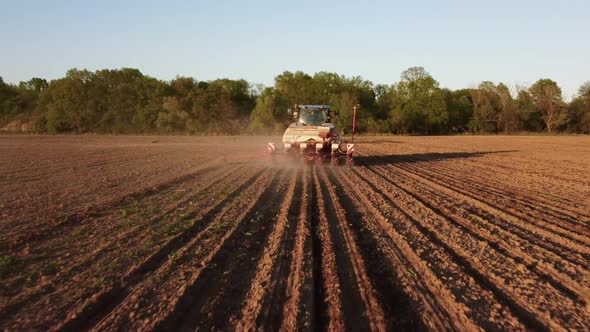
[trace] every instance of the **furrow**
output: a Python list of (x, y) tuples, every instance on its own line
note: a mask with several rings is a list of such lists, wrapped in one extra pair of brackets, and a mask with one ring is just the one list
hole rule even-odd
[[(420, 322), (430, 329), (440, 331), (449, 330), (476, 330), (477, 326), (464, 314), (470, 310), (464, 304), (456, 302), (453, 295), (428, 267), (426, 262), (417, 255), (401, 234), (396, 231), (391, 222), (378, 208), (377, 204), (387, 204), (382, 197), (375, 196), (377, 192), (364, 180), (354, 173), (347, 171), (337, 175), (336, 182), (341, 182), (340, 188), (349, 192), (351, 205), (354, 205), (359, 212), (358, 218), (354, 218), (355, 214), (351, 213), (352, 225), (358, 234), (360, 240), (366, 252), (369, 271), (375, 275), (374, 279), (378, 292), (381, 296), (391, 328), (407, 330), (423, 330), (418, 323), (412, 322), (412, 313), (420, 317)], [(408, 325), (399, 323), (404, 321), (418, 325)], [(402, 298), (408, 298), (411, 303), (405, 303)]]
[[(323, 212), (319, 211), (321, 215), (325, 213), (326, 230), (327, 232), (326, 236), (330, 239), (335, 261), (336, 267), (335, 271), (338, 277), (340, 293), (341, 308), (344, 316), (344, 325), (346, 329), (357, 330), (367, 330), (372, 328), (369, 313), (371, 307), (367, 306), (364, 297), (367, 296), (364, 286), (358, 278), (354, 267), (360, 263), (350, 250), (346, 237), (340, 225), (339, 214), (338, 208), (330, 193), (330, 184), (324, 175), (320, 177), (318, 173), (323, 172), (318, 168), (314, 168), (314, 176), (316, 176), (318, 191), (321, 195), (318, 195), (318, 204), (323, 207)], [(320, 218), (320, 223), (324, 221), (324, 218)]]
[[(469, 186), (465, 185), (465, 178), (463, 182), (457, 181), (439, 172), (436, 173), (427, 171), (426, 168), (420, 168), (420, 171), (416, 171), (414, 167), (409, 167), (404, 164), (396, 164), (394, 167), (408, 172), (449, 188), (451, 187), (455, 190), (478, 200), (483, 201), (482, 193), (487, 193), (486, 200), (491, 201), (504, 212), (526, 220), (535, 220), (535, 226), (543, 228), (559, 234), (563, 236), (567, 236), (586, 245), (590, 244), (588, 225), (583, 221), (573, 221), (569, 218), (563, 219), (550, 214), (550, 210), (543, 206), (536, 206), (519, 203), (522, 205), (517, 208), (510, 207), (506, 202), (498, 198), (498, 196), (507, 196), (504, 194), (491, 191), (488, 189), (478, 187), (472, 184)], [(538, 211), (543, 208), (542, 213)]]
[(243, 183), (216, 204), (209, 208), (201, 218), (194, 220), (188, 229), (170, 239), (155, 252), (126, 275), (121, 282), (116, 283), (113, 287), (99, 294), (97, 294), (88, 302), (68, 314), (68, 318), (56, 327), (56, 330), (65, 331), (74, 331), (85, 330), (89, 328), (101, 318), (107, 315), (121, 302), (125, 299), (135, 285), (166, 263), (168, 257), (173, 253), (179, 250), (210, 224), (226, 205), (241, 195), (243, 191), (254, 183), (265, 170), (262, 170)]
[(328, 200), (335, 213), (336, 220), (331, 220), (338, 223), (340, 231), (344, 240), (343, 246), (346, 250), (346, 252), (354, 273), (354, 277), (359, 291), (360, 296), (364, 305), (365, 311), (362, 315), (367, 317), (371, 330), (376, 331), (383, 331), (386, 329), (384, 313), (376, 297), (375, 290), (372, 286), (366, 271), (365, 264), (360, 254), (360, 250), (357, 245), (349, 225), (349, 221), (334, 189), (333, 181), (326, 176), (324, 168), (320, 173), (324, 184), (328, 194)]
[(309, 183), (311, 174), (307, 168), (303, 172), (303, 180), (299, 213), (297, 223), (292, 257), (285, 289), (286, 295), (286, 302), (283, 307), (282, 320), (279, 330), (283, 331), (287, 330), (310, 331), (316, 326), (314, 318), (314, 303), (313, 299), (314, 289), (313, 258), (313, 250), (311, 240), (311, 217), (310, 204), (311, 196)]
[(248, 287), (253, 281), (258, 263), (263, 253), (263, 249), (273, 228), (283, 200), (274, 199), (286, 196), (289, 185), (284, 171), (280, 171), (266, 187), (261, 195), (241, 218), (232, 227), (221, 240), (217, 249), (202, 263), (204, 267), (193, 272), (192, 281), (183, 287), (183, 292), (178, 298), (172, 310), (152, 327), (158, 330), (162, 329), (171, 330), (185, 330), (199, 328), (208, 330), (216, 328), (230, 329), (237, 321), (228, 317), (237, 317), (246, 298)]
[(211, 166), (204, 166), (195, 171), (138, 191), (88, 208), (84, 211), (74, 212), (52, 221), (46, 221), (40, 220), (34, 223), (28, 223), (25, 225), (34, 225), (36, 229), (11, 228), (10, 232), (4, 232), (0, 238), (0, 251), (7, 250), (16, 250), (32, 243), (53, 238), (58, 234), (62, 234), (66, 228), (77, 227), (96, 216), (100, 215), (105, 211), (112, 210), (123, 207), (130, 202), (144, 199), (148, 197), (161, 195), (162, 191), (166, 191), (180, 184), (200, 178), (205, 177), (217, 167)]
[[(551, 208), (576, 218), (583, 215), (590, 217), (589, 211), (580, 203), (584, 196), (579, 189), (587, 188), (587, 183), (583, 183), (564, 192), (560, 181), (551, 184), (547, 181), (555, 180), (555, 172), (548, 176), (544, 176), (542, 181), (534, 180), (540, 178), (538, 174), (527, 174), (535, 178), (522, 177), (527, 184), (525, 192), (521, 182), (517, 182), (515, 187), (515, 179), (522, 176), (522, 169), (518, 168), (511, 169), (506, 172), (499, 172), (503, 165), (500, 161), (489, 165), (485, 159), (474, 160), (466, 159), (460, 159), (450, 164), (443, 162), (434, 163), (427, 159), (418, 158), (414, 155), (407, 158), (403, 155), (398, 156), (383, 156), (383, 160), (390, 164), (418, 164), (422, 167), (432, 169), (437, 173), (442, 170), (448, 170), (455, 174), (458, 181), (472, 183), (488, 190), (494, 187), (501, 193), (512, 194), (509, 198), (514, 200), (514, 195), (533, 202), (543, 201), (550, 204)], [(511, 164), (518, 165), (517, 161), (511, 161)], [(483, 177), (483, 175), (495, 174), (492, 176)], [(549, 185), (553, 190), (546, 190)], [(381, 151), (381, 155), (388, 151)], [(554, 205), (558, 201), (561, 205)], [(376, 150), (372, 146), (370, 150)], [(528, 191), (532, 194), (524, 194)]]
[[(557, 289), (535, 274), (529, 272), (523, 264), (520, 269), (518, 263), (507, 257), (498, 257), (497, 251), (487, 250), (487, 243), (479, 241), (455, 228), (449, 227), (447, 223), (403, 188), (391, 182), (389, 189), (398, 194), (398, 201), (404, 205), (396, 204), (421, 230), (425, 234), (441, 247), (445, 249), (453, 258), (467, 269), (471, 275), (491, 290), (500, 298), (507, 303), (514, 312), (518, 314), (523, 321), (538, 328), (568, 324), (572, 326), (584, 326), (586, 319), (583, 313), (583, 306), (573, 302), (569, 295), (562, 293), (562, 289)], [(552, 316), (548, 317), (543, 314), (547, 309)], [(567, 315), (562, 311), (563, 307), (568, 309)]]
[(315, 287), (315, 306), (316, 328), (321, 329), (326, 329), (330, 331), (341, 331), (345, 329), (345, 314), (343, 310), (342, 288), (338, 270), (334, 245), (333, 240), (329, 232), (329, 221), (324, 203), (325, 201), (316, 172), (315, 167), (312, 172), (313, 179), (312, 196), (311, 194), (312, 206), (312, 230), (314, 246), (314, 273), (316, 276), (315, 280), (318, 282)]
[[(419, 175), (413, 174), (398, 167), (391, 166), (393, 169), (388, 169), (388, 173), (397, 176), (404, 176), (415, 181), (422, 183), (426, 186), (430, 186), (446, 193), (451, 197), (455, 197), (469, 203), (468, 211), (475, 214), (479, 211), (486, 211), (490, 214), (486, 219), (495, 222), (505, 221), (503, 228), (511, 228), (516, 233), (524, 237), (532, 240), (547, 248), (555, 247), (560, 248), (558, 252), (566, 253), (569, 252), (577, 258), (572, 258), (578, 262), (587, 262), (590, 257), (590, 249), (583, 242), (584, 237), (580, 238), (577, 234), (568, 231), (564, 232), (557, 232), (539, 227), (526, 221), (510, 212), (505, 210), (502, 206), (492, 206), (484, 200), (476, 197), (457, 188), (451, 188), (448, 184), (432, 181)], [(573, 238), (583, 240), (581, 242)]]
[[(535, 315), (519, 307), (515, 307), (504, 294), (477, 269), (459, 255), (435, 234), (424, 227), (412, 213), (407, 211), (404, 207), (407, 203), (402, 200), (402, 196), (381, 180), (372, 174), (363, 175), (354, 168), (353, 172), (369, 186), (372, 192), (378, 195), (374, 199), (380, 202), (378, 208), (390, 222), (395, 229), (411, 247), (414, 252), (422, 259), (441, 282), (445, 283), (456, 299), (461, 302), (470, 310), (466, 312), (469, 318), (486, 330), (506, 329), (512, 326), (524, 323), (528, 328), (543, 329), (545, 325), (537, 319)], [(480, 303), (487, 303), (481, 307)]]
[(524, 221), (520, 218), (504, 211), (501, 206), (493, 206), (480, 199), (475, 198), (469, 194), (465, 194), (456, 188), (451, 188), (442, 183), (434, 182), (411, 173), (407, 173), (400, 169), (396, 169), (402, 172), (394, 172), (387, 170), (388, 177), (396, 176), (390, 180), (394, 183), (402, 178), (406, 178), (410, 181), (416, 182), (425, 187), (431, 187), (449, 196), (467, 203), (464, 206), (466, 211), (475, 215), (481, 215), (485, 220), (495, 224), (499, 227), (510, 231), (518, 235), (522, 238), (538, 244), (538, 245), (563, 257), (569, 261), (587, 268), (590, 257), (590, 249), (576, 241), (575, 242), (566, 236), (537, 227), (530, 223)]
[[(545, 198), (541, 193), (535, 192), (534, 198), (529, 194), (517, 193), (514, 188), (509, 188), (506, 183), (499, 182), (489, 178), (484, 179), (472, 173), (456, 173), (462, 168), (457, 169), (442, 165), (436, 165), (435, 167), (428, 165), (421, 165), (420, 170), (427, 170), (431, 176), (439, 176), (443, 178), (443, 181), (451, 181), (455, 184), (461, 184), (467, 182), (477, 191), (470, 190), (472, 193), (485, 192), (500, 197), (507, 201), (521, 205), (526, 209), (541, 211), (551, 216), (585, 228), (587, 231), (589, 226), (586, 222), (578, 220), (581, 217), (590, 218), (590, 214), (577, 207), (571, 206), (568, 209), (563, 206), (556, 205), (556, 199)], [(564, 197), (559, 197), (559, 201), (563, 204)]]
[(297, 221), (297, 214), (301, 203), (302, 187), (300, 171), (297, 171), (293, 174), (289, 174), (291, 178), (287, 193), (284, 197), (272, 231), (265, 246), (257, 267), (256, 272), (246, 296), (246, 300), (236, 324), (236, 330), (277, 330), (280, 326), (283, 311), (278, 309), (285, 303), (285, 295), (286, 277), (288, 273), (290, 256), (293, 251), (295, 226)]
[[(153, 230), (157, 228), (159, 224), (166, 223), (170, 224), (175, 222), (171, 213), (183, 206), (184, 219), (195, 217), (202, 212), (196, 208), (206, 206), (211, 197), (205, 193), (215, 186), (223, 185), (225, 181), (230, 184), (233, 179), (233, 175), (229, 177), (218, 177), (203, 183), (195, 192), (189, 193), (188, 197), (167, 208), (165, 212), (143, 221), (132, 227), (117, 234), (116, 229), (117, 222), (110, 219), (106, 221), (97, 220), (92, 223), (107, 226), (99, 229), (105, 236), (96, 235), (100, 238), (106, 237), (107, 241), (101, 241), (97, 247), (89, 247), (87, 242), (76, 247), (77, 243), (70, 241), (64, 248), (69, 258), (73, 255), (76, 259), (73, 265), (65, 265), (53, 278), (57, 280), (68, 280), (61, 284), (57, 292), (47, 285), (39, 284), (20, 297), (15, 297), (1, 309), (5, 313), (4, 318), (8, 318), (22, 308), (25, 303), (32, 303), (38, 301), (53, 292), (52, 297), (79, 287), (75, 280), (89, 274), (96, 273), (91, 267), (109, 265), (110, 256), (115, 250), (119, 252), (128, 247), (128, 251), (141, 251), (142, 245), (153, 236)], [(54, 261), (64, 260), (66, 264), (72, 259), (57, 256)], [(48, 243), (48, 248), (57, 249), (60, 245)], [(78, 238), (74, 236), (67, 236), (68, 239)], [(33, 265), (27, 269), (36, 269)], [(237, 173), (236, 169), (229, 174)], [(43, 247), (37, 250), (44, 251)], [(239, 178), (239, 174), (234, 177)]]
[(115, 327), (120, 330), (143, 330), (147, 329), (152, 330), (153, 326), (170, 314), (184, 291), (198, 276), (202, 268), (208, 264), (240, 224), (237, 220), (243, 220), (245, 215), (251, 211), (252, 207), (260, 201), (266, 187), (277, 182), (273, 180), (274, 172), (269, 170), (256, 181), (256, 185), (251, 185), (240, 194), (249, 198), (233, 200), (231, 204), (224, 206), (206, 228), (176, 252), (168, 256), (167, 261), (148, 278), (144, 278), (129, 294), (126, 298), (103, 319), (92, 328), (96, 330), (102, 330)]
[(429, 187), (417, 187), (400, 180), (396, 181), (391, 179), (388, 172), (375, 167), (374, 171), (391, 183), (405, 188), (406, 192), (444, 219), (450, 225), (455, 225), (465, 232), (481, 241), (485, 241), (491, 248), (525, 266), (536, 273), (555, 287), (560, 289), (566, 293), (576, 297), (581, 303), (587, 303), (590, 298), (590, 289), (581, 283), (587, 283), (588, 273), (582, 272), (588, 267), (580, 264), (585, 262), (572, 263), (568, 258), (542, 248), (534, 242), (519, 238), (508, 231), (488, 222), (484, 216), (471, 214), (463, 209), (462, 202), (454, 202), (451, 197), (442, 195), (440, 191), (436, 191)]

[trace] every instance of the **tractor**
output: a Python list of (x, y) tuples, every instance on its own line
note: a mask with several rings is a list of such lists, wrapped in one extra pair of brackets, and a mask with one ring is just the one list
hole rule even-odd
[[(356, 122), (356, 113), (358, 105), (353, 107), (353, 113), (352, 142), (348, 143), (341, 139), (335, 126), (332, 122), (333, 115), (336, 115), (329, 105), (295, 105), (294, 109), (289, 109), (288, 112), (293, 118), (294, 122), (290, 124), (283, 135), (282, 144), (282, 150), (286, 155), (298, 158), (307, 163), (313, 163), (320, 165), (329, 160), (334, 167), (339, 164), (341, 160), (345, 159), (347, 164), (351, 167), (354, 163), (354, 129)], [(277, 146), (273, 143), (268, 143), (268, 149), (271, 155), (277, 153)]]

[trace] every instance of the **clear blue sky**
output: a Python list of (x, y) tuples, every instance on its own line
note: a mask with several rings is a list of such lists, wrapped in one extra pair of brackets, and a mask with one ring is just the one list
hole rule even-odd
[(0, 0), (0, 76), (13, 83), (36, 76), (51, 79), (63, 76), (68, 68), (92, 69), (134, 67), (151, 76), (168, 80), (179, 74), (207, 80), (223, 77), (244, 78), (252, 82), (271, 85), (275, 76), (285, 70), (302, 70), (306, 72), (329, 71), (348, 75), (359, 75), (376, 83), (391, 83), (399, 80), (400, 72), (411, 66), (423, 66), (445, 87), (453, 89), (475, 86), (481, 80), (502, 81), (511, 85), (532, 83), (539, 78), (552, 78), (560, 84), (566, 98), (570, 98), (584, 81), (590, 81), (590, 1), (530, 1), (353, 1), (123, 1), (85, 1), (81, 0), (17, 1)]

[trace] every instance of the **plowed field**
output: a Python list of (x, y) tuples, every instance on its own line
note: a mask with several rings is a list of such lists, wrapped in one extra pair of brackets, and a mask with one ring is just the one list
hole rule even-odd
[(356, 166), (321, 166), (269, 161), (263, 154), (268, 137), (53, 137), (0, 136), (0, 330), (265, 330), (385, 330), (404, 329), (449, 330), (505, 330), (588, 329), (590, 323), (590, 137), (365, 137), (358, 140)]

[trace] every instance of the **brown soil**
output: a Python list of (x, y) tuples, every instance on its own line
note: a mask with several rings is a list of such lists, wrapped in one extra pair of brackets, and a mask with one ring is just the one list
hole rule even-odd
[(269, 137), (204, 137), (0, 136), (0, 330), (325, 330), (518, 330), (587, 329), (590, 323), (590, 137), (366, 137), (358, 140), (356, 166), (309, 165), (270, 159), (264, 153)]

